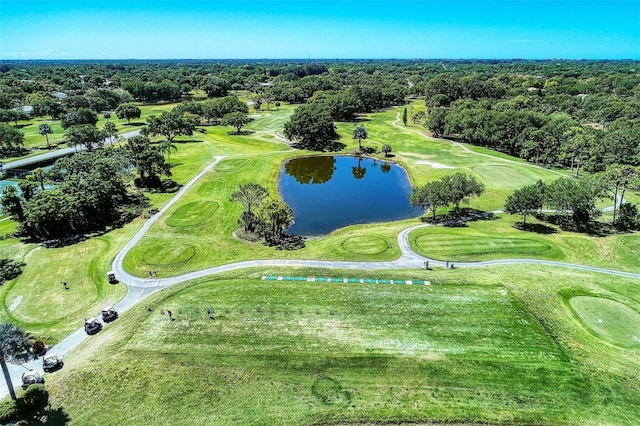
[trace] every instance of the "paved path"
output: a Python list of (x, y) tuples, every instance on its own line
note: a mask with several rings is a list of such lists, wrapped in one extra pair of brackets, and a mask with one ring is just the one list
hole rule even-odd
[[(4, 170), (18, 169), (22, 169), (30, 165), (48, 161), (72, 154), (77, 152), (86, 150), (86, 146), (81, 146), (77, 147), (67, 147), (54, 150), (15, 161), (3, 163)], [(140, 134), (140, 129), (138, 129), (119, 135), (127, 139)], [(105, 146), (112, 144), (108, 137), (103, 142)], [(118, 142), (115, 139), (113, 143)]]
[[(123, 261), (127, 254), (139, 241), (151, 227), (158, 220), (203, 176), (208, 173), (225, 157), (217, 156), (214, 161), (192, 179), (157, 213), (147, 220), (143, 226), (115, 257), (112, 266), (118, 280), (126, 285), (128, 290), (126, 296), (113, 307), (120, 312), (125, 311), (150, 295), (162, 289), (175, 284), (224, 272), (246, 268), (263, 266), (302, 267), (360, 270), (424, 269), (425, 261), (429, 261), (429, 266), (445, 267), (448, 263), (419, 255), (410, 247), (408, 235), (415, 229), (435, 225), (421, 224), (409, 227), (400, 232), (397, 239), (402, 254), (397, 260), (377, 262), (357, 262), (283, 259), (261, 260), (250, 260), (222, 265), (168, 278), (141, 278), (127, 273), (123, 266)], [(492, 265), (515, 264), (535, 264), (569, 268), (601, 273), (636, 279), (640, 279), (640, 274), (567, 263), (534, 259), (505, 259), (500, 260), (477, 262), (455, 262), (454, 267), (459, 268), (484, 267)], [(86, 339), (90, 337), (80, 328), (49, 350), (63, 356)], [(33, 369), (43, 372), (41, 360), (35, 360), (20, 366), (9, 364), (10, 373), (16, 387), (20, 385), (21, 374), (26, 370)], [(4, 381), (0, 379), (0, 399), (8, 394)]]

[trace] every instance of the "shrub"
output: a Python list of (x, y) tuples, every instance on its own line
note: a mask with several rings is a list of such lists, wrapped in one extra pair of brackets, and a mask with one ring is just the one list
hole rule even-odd
[(33, 344), (32, 349), (33, 353), (37, 355), (41, 355), (46, 351), (46, 347), (43, 341), (39, 340), (38, 340)]
[(0, 401), (0, 424), (7, 424), (11, 420), (16, 418), (18, 414), (18, 410), (14, 401), (7, 397), (5, 400)]

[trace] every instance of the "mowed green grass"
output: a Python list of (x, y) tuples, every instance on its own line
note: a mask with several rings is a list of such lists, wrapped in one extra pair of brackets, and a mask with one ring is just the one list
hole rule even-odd
[[(640, 394), (638, 390), (637, 351), (612, 347), (585, 331), (555, 292), (565, 285), (542, 282), (545, 274), (554, 273), (578, 287), (594, 287), (592, 278), (547, 268), (529, 269), (518, 284), (509, 280), (523, 271), (513, 268), (498, 268), (473, 274), (444, 270), (430, 274), (433, 286), (381, 285), (260, 281), (261, 270), (206, 280), (169, 289), (145, 301), (153, 310), (135, 307), (67, 357), (64, 370), (46, 377), (53, 407), (62, 407), (72, 418), (71, 424), (217, 424), (277, 425), (457, 422), (473, 424), (632, 424), (640, 413)], [(355, 271), (299, 270), (273, 270), (266, 273), (302, 276), (353, 276)], [(415, 272), (392, 271), (361, 275), (376, 278), (415, 278)], [(600, 369), (586, 361), (595, 357), (604, 363)], [(532, 290), (537, 296), (523, 298), (522, 291)], [(613, 279), (614, 284), (623, 286), (632, 281)], [(206, 308), (212, 308), (214, 319), (207, 318)], [(163, 311), (173, 310), (173, 322)]]
[(576, 296), (569, 300), (570, 305), (584, 322), (587, 327), (603, 339), (617, 345), (640, 348), (640, 314), (629, 306), (614, 300), (605, 298), (586, 296)]
[(410, 233), (409, 240), (413, 248), (421, 255), (440, 260), (463, 261), (472, 261), (493, 260), (507, 258), (525, 258), (542, 259), (566, 262), (637, 272), (638, 255), (640, 251), (640, 234), (635, 233), (597, 237), (576, 233), (561, 231), (558, 227), (540, 222), (529, 216), (527, 223), (540, 226), (541, 232), (523, 231), (514, 227), (515, 223), (522, 220), (520, 216), (498, 214), (491, 219), (472, 221), (461, 227), (431, 226), (415, 230)]

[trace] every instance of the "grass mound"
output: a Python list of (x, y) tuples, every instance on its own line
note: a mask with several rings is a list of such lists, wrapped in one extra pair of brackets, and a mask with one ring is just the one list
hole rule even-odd
[(613, 344), (625, 347), (629, 347), (640, 348), (640, 314), (627, 305), (611, 299), (587, 296), (576, 296), (569, 300), (570, 305), (584, 323), (594, 334), (606, 341)]
[(186, 262), (195, 256), (196, 252), (196, 248), (192, 245), (184, 242), (175, 242), (171, 243), (166, 243), (151, 247), (144, 253), (144, 262), (149, 265), (160, 266), (174, 265)]
[(346, 251), (361, 254), (375, 254), (382, 253), (389, 248), (388, 242), (383, 238), (377, 236), (365, 235), (363, 236), (355, 236), (347, 238), (343, 241), (342, 246)]
[(173, 227), (183, 227), (200, 225), (212, 217), (218, 208), (218, 204), (211, 201), (195, 201), (183, 205), (166, 220), (166, 225)]

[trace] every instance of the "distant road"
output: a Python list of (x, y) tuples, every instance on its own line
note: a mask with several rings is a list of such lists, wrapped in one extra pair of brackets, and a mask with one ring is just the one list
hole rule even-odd
[[(55, 159), (85, 150), (87, 149), (83, 146), (76, 147), (68, 147), (54, 150), (26, 158), (10, 162), (3, 163), (3, 170), (19, 169), (23, 169), (27, 166)], [(132, 131), (121, 134), (121, 136), (127, 139), (140, 134), (140, 128)], [(104, 145), (110, 145), (111, 143), (107, 137), (104, 141)]]

